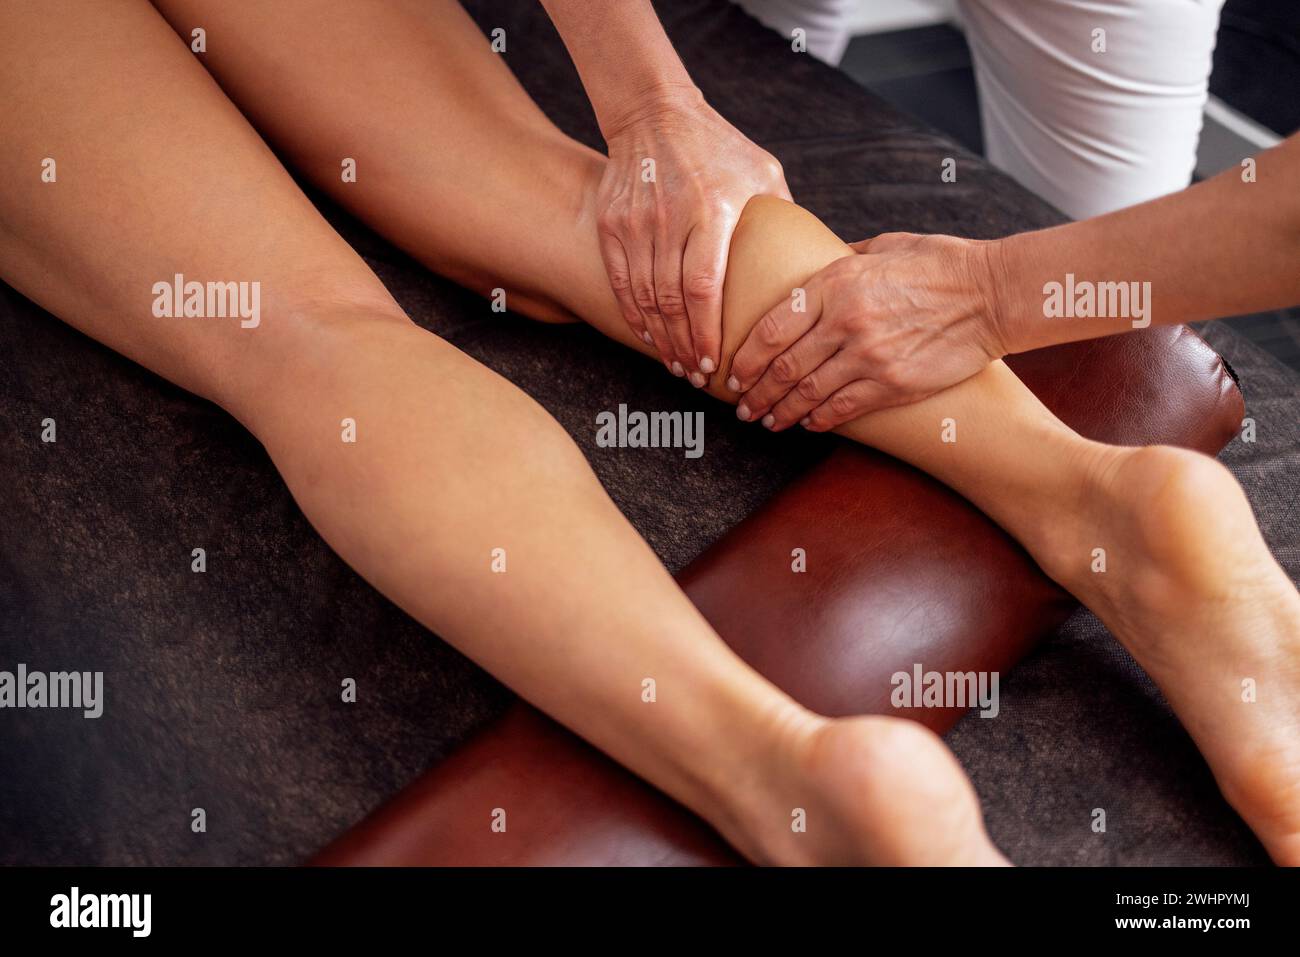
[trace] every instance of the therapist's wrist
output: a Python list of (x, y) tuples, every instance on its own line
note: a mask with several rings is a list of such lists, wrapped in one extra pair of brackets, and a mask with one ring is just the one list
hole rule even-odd
[(659, 127), (705, 108), (706, 104), (702, 93), (689, 78), (670, 76), (649, 79), (638, 85), (635, 91), (621, 98), (618, 103), (606, 106), (597, 116), (602, 135), (608, 144), (642, 130)]
[(979, 244), (984, 257), (982, 287), (992, 333), (1004, 355), (1014, 354), (1053, 344), (1047, 337), (1056, 330), (1043, 322), (1041, 287), (1035, 278), (1034, 263), (1036, 255), (1034, 233), (1016, 235)]
[(971, 271), (978, 310), (984, 317), (984, 327), (987, 342), (986, 349), (992, 360), (1019, 351), (1018, 307), (1012, 302), (1012, 285), (1008, 279), (1007, 252), (1003, 240), (973, 241), (971, 248)]

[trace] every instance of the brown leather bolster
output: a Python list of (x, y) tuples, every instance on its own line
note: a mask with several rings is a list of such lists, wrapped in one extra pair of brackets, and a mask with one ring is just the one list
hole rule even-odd
[[(919, 663), (928, 671), (1005, 671), (1074, 609), (1074, 601), (1042, 574), (1019, 546), (964, 499), (930, 478), (886, 455), (846, 444), (713, 545), (677, 578), (727, 643), (756, 668), (803, 703), (826, 714), (905, 713), (942, 732), (961, 715), (955, 710), (896, 711), (889, 705), (890, 675)], [(737, 863), (739, 858), (699, 819), (524, 703), (519, 705), (322, 852), (313, 863), (372, 865), (628, 865)], [(1174, 444), (1215, 453), (1227, 442), (1243, 419), (1242, 399), (1220, 359), (1192, 331), (1180, 326), (1043, 350), (1010, 360), (1017, 374), (1059, 417), (1084, 435), (1117, 444)], [(808, 555), (805, 574), (791, 572), (791, 550), (799, 546)], [(496, 834), (490, 825), (495, 808), (507, 810), (507, 831)]]

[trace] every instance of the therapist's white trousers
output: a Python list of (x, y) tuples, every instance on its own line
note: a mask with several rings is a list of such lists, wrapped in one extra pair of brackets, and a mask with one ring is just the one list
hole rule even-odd
[[(995, 165), (1076, 219), (1095, 215), (1181, 189), (1191, 182), (1222, 0), (956, 0), (972, 53), (979, 92), (986, 156)], [(809, 52), (833, 64), (840, 60), (848, 41), (847, 16), (861, 0), (738, 0), (758, 18), (788, 37), (796, 27), (806, 31)]]

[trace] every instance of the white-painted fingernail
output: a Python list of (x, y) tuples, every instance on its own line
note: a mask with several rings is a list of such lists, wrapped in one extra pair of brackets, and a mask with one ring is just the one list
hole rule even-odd
[(685, 375), (684, 369), (680, 362), (676, 361), (671, 363), (671, 370), (674, 375), (678, 377), (681, 377)]
[(746, 404), (742, 402), (737, 406), (736, 413), (738, 418), (742, 421), (749, 422), (751, 413)]
[(762, 420), (762, 425), (766, 428), (771, 429), (775, 423), (775, 418), (774, 414), (768, 413)]
[(740, 381), (733, 375), (728, 378), (726, 384), (728, 389), (734, 392), (740, 392)]
[(653, 339), (651, 335), (648, 331), (642, 331), (642, 338), (645, 343), (649, 345), (653, 345)]
[(713, 360), (709, 357), (705, 357), (699, 360), (699, 367), (700, 371), (706, 374), (710, 374), (715, 371), (716, 366)]
[(697, 388), (702, 388), (706, 384), (707, 380), (703, 374), (699, 372), (692, 372), (688, 378), (692, 385)]
[(801, 419), (799, 424), (805, 428), (809, 426), (811, 421), (809, 417), (805, 416), (805, 417)]

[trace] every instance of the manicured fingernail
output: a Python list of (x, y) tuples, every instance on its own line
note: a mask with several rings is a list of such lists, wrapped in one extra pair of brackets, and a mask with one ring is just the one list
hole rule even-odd
[(678, 377), (681, 377), (685, 375), (684, 369), (680, 362), (674, 361), (671, 365), (671, 370), (674, 375)]
[(716, 365), (714, 361), (709, 357), (705, 357), (699, 360), (699, 367), (700, 371), (707, 375), (715, 371)]
[(728, 389), (734, 392), (740, 392), (740, 381), (733, 375), (728, 378), (726, 384)]
[(737, 406), (736, 413), (738, 418), (742, 421), (749, 422), (751, 414), (749, 409), (746, 404), (742, 402)]
[(697, 388), (702, 388), (706, 384), (707, 380), (703, 374), (699, 372), (691, 372), (688, 378), (692, 385)]
[(653, 339), (648, 331), (643, 331), (642, 336), (641, 336), (644, 342), (649, 345), (653, 345)]
[(799, 424), (805, 428), (809, 426), (811, 421), (809, 417), (805, 417), (800, 420)]
[(774, 414), (768, 413), (762, 420), (762, 425), (768, 429), (772, 429), (775, 423), (775, 418)]

